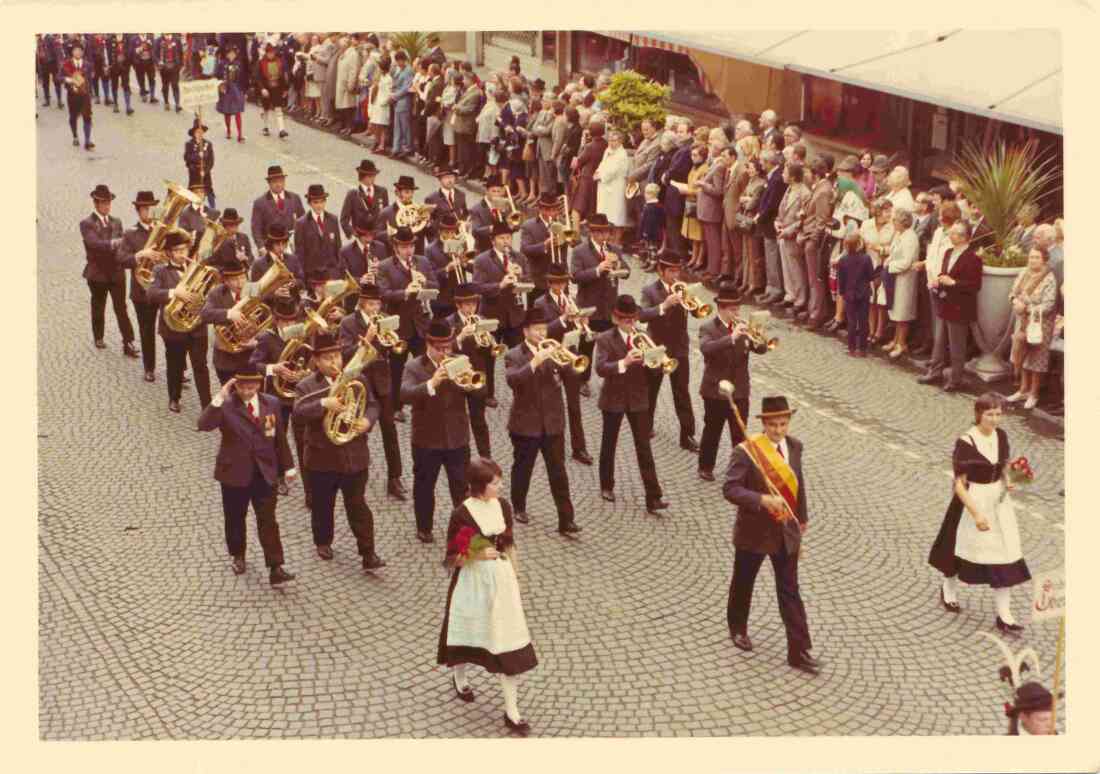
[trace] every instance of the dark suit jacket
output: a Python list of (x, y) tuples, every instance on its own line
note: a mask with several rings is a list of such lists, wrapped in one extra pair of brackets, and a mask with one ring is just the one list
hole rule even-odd
[(213, 190), (211, 173), (215, 160), (213, 145), (209, 140), (204, 140), (204, 151), (200, 154), (196, 141), (192, 139), (185, 142), (183, 158), (190, 175), (197, 176), (201, 159), (203, 170), (203, 181), (209, 190)]
[(303, 451), (303, 467), (310, 471), (334, 472), (354, 474), (369, 468), (369, 452), (368, 435), (378, 421), (379, 406), (364, 376), (360, 374), (359, 381), (368, 387), (366, 417), (371, 423), (370, 430), (355, 437), (344, 445), (335, 445), (329, 440), (324, 431), (323, 417), (327, 412), (321, 405), (321, 400), (328, 395), (328, 381), (319, 373), (314, 373), (297, 384), (298, 397), (294, 403), (293, 416), (304, 424), (305, 432)]
[[(213, 288), (206, 297), (206, 301), (201, 313), (203, 325), (221, 325), (228, 322), (228, 310), (233, 307), (236, 302), (227, 285), (223, 283)], [(239, 353), (230, 353), (217, 346), (215, 337), (215, 343), (213, 351), (213, 363), (216, 369), (229, 370), (236, 370), (249, 363), (251, 349), (246, 349)]]
[(774, 223), (775, 219), (778, 213), (779, 207), (788, 187), (782, 178), (782, 168), (778, 167), (768, 176), (766, 185), (758, 206), (759, 219), (758, 224), (760, 233), (767, 238), (776, 239), (776, 234)]
[[(545, 245), (545, 241), (550, 235), (548, 227), (536, 216), (525, 221), (521, 228), (521, 251), (526, 259), (531, 275), (531, 281), (535, 284), (536, 288), (543, 289), (547, 288), (546, 272), (550, 263), (550, 252)], [(563, 246), (561, 254), (564, 258), (564, 252), (567, 248)]]
[(251, 241), (248, 235), (240, 231), (239, 231), (225, 241), (230, 244), (234, 244), (235, 248), (239, 255), (243, 253), (243, 261), (247, 266), (251, 267), (254, 257)]
[(854, 254), (846, 253), (840, 258), (837, 268), (837, 293), (847, 301), (857, 301), (871, 299), (871, 283), (881, 272), (881, 266), (876, 270), (869, 255), (862, 251)]
[(258, 468), (265, 481), (272, 487), (285, 471), (295, 468), (278, 399), (261, 393), (256, 396), (259, 404), (259, 417), (255, 420), (249, 415), (245, 406), (235, 394), (226, 399), (222, 406), (209, 405), (201, 412), (197, 425), (200, 431), (220, 430), (221, 437), (214, 470), (214, 478), (228, 487), (247, 487), (251, 481), (254, 467)]
[(204, 215), (200, 215), (192, 206), (187, 206), (177, 219), (177, 226), (193, 233), (192, 254), (199, 244), (206, 229), (204, 218), (213, 221), (218, 220), (220, 214), (218, 210), (208, 208), (204, 209)]
[(506, 352), (505, 367), (507, 384), (514, 391), (508, 422), (508, 432), (519, 436), (534, 437), (563, 434), (565, 426), (565, 411), (559, 367), (551, 360), (544, 361), (535, 372), (531, 367), (533, 355), (526, 341)]
[(330, 279), (339, 279), (339, 254), (342, 245), (338, 220), (335, 216), (326, 211), (323, 216), (324, 234), (320, 232), (314, 216), (311, 211), (296, 220), (294, 231), (294, 241), (295, 253), (299, 258), (307, 275), (312, 270), (323, 269), (327, 272)]
[[(571, 272), (577, 285), (576, 303), (579, 308), (595, 306), (596, 310), (591, 319), (609, 320), (618, 292), (618, 280), (612, 278), (606, 273), (598, 273), (596, 268), (602, 260), (591, 241), (586, 240), (571, 250)], [(605, 244), (605, 252), (618, 254), (617, 250)]]
[(288, 191), (284, 191), (284, 208), (281, 212), (276, 205), (275, 199), (271, 192), (267, 191), (261, 196), (254, 200), (250, 220), (250, 232), (255, 243), (259, 246), (265, 245), (266, 234), (271, 225), (279, 224), (286, 228), (288, 235), (293, 236), (297, 219), (305, 214), (305, 208), (301, 198), (298, 194)]
[[(300, 285), (304, 287), (306, 283), (303, 269), (299, 260), (292, 252), (287, 251), (282, 254), (281, 259)], [(250, 267), (249, 276), (250, 281), (258, 281), (273, 263), (270, 256), (267, 252), (254, 259)]]
[[(135, 269), (137, 265), (135, 254), (143, 249), (151, 230), (144, 229), (139, 223), (125, 232), (116, 254), (119, 267), (123, 269)], [(133, 278), (131, 270), (130, 287), (130, 298), (136, 304), (146, 304), (151, 303), (147, 298), (145, 289)]]
[(79, 227), (86, 255), (86, 263), (82, 276), (92, 282), (118, 284), (125, 284), (125, 273), (117, 260), (117, 252), (124, 234), (121, 220), (113, 216), (108, 216), (108, 226), (104, 227), (97, 213), (93, 213), (79, 223)]
[(665, 210), (667, 216), (682, 217), (685, 209), (685, 199), (682, 193), (669, 183), (675, 181), (685, 183), (692, 168), (691, 151), (692, 143), (688, 143), (679, 148), (673, 155), (661, 181), (665, 193), (663, 201)]
[(157, 266), (154, 272), (154, 281), (146, 293), (151, 302), (161, 305), (161, 312), (158, 324), (158, 332), (165, 342), (181, 342), (191, 338), (207, 338), (207, 325), (199, 324), (191, 331), (184, 333), (177, 332), (168, 327), (164, 320), (164, 307), (169, 301), (168, 292), (177, 286), (182, 275), (180, 270), (168, 263), (162, 263)]
[[(525, 314), (521, 296), (511, 289), (503, 290), (499, 287), (499, 283), (505, 276), (504, 264), (492, 249), (477, 256), (473, 263), (473, 283), (481, 296), (480, 315), (488, 319), (500, 320), (500, 329), (521, 327)], [(526, 278), (526, 266), (522, 254), (512, 251), (509, 257), (510, 263), (514, 262), (523, 267), (519, 277)]]
[(428, 394), (427, 384), (437, 368), (426, 354), (409, 359), (404, 370), (400, 393), (401, 403), (410, 405), (412, 417), (411, 443), (413, 447), (438, 450), (447, 449), (457, 449), (469, 446), (470, 429), (466, 393), (448, 380), (441, 383), (434, 397)]
[[(360, 312), (357, 310), (346, 315), (341, 321), (339, 328), (339, 338), (342, 356), (345, 363), (349, 362), (354, 355), (359, 346), (359, 338), (366, 333), (367, 327)], [(365, 370), (369, 382), (376, 396), (380, 398), (391, 395), (392, 381), (390, 366), (386, 349), (381, 348), (376, 341), (372, 344), (380, 354)]]
[[(753, 347), (748, 338), (743, 336), (732, 339), (726, 326), (716, 316), (702, 325), (699, 330), (699, 344), (704, 362), (704, 369), (699, 394), (705, 399), (723, 399), (717, 386), (721, 380), (728, 380), (734, 385), (736, 398), (748, 400), (750, 396), (750, 382), (748, 366), (749, 353), (766, 354), (767, 346)], [(748, 421), (747, 417), (741, 419)]]
[(271, 377), (266, 376), (266, 366), (278, 363), (283, 350), (287, 343), (274, 327), (259, 334), (256, 347), (250, 351), (249, 363), (259, 369), (265, 376), (263, 390), (267, 394), (277, 398), (283, 405), (293, 407), (294, 399), (286, 399), (275, 395)]
[(453, 191), (455, 207), (451, 209), (441, 189), (435, 191), (425, 198), (425, 204), (434, 205), (435, 209), (432, 213), (432, 220), (436, 227), (443, 216), (450, 214), (459, 220), (464, 220), (468, 215), (468, 210), (465, 193), (455, 187)]
[(460, 347), (457, 340), (458, 334), (465, 324), (457, 311), (445, 318), (451, 326), (456, 338), (454, 348), (456, 354), (466, 355), (470, 360), (474, 369), (487, 374), (495, 367), (495, 359), (489, 350), (478, 346), (475, 338), (471, 336), (464, 339)]
[(388, 190), (377, 185), (373, 186), (372, 197), (369, 202), (358, 185), (346, 193), (339, 219), (345, 238), (352, 239), (354, 220), (369, 217), (375, 217), (383, 209), (389, 205)]
[(640, 307), (639, 320), (648, 324), (648, 333), (655, 343), (666, 347), (669, 356), (678, 359), (681, 364), (685, 364), (688, 353), (687, 313), (682, 306), (674, 306), (661, 315), (659, 309), (660, 305), (668, 296), (661, 279), (657, 279), (642, 289)]
[[(433, 268), (440, 291), (436, 304), (447, 306), (454, 306), (453, 295), (456, 284), (454, 273), (447, 270), (452, 258), (444, 252), (440, 241), (436, 240), (428, 245), (425, 256)], [(467, 269), (468, 277), (473, 274), (469, 264)]]
[[(343, 271), (349, 272), (358, 281), (369, 269), (368, 260), (357, 240), (353, 238), (344, 245), (339, 254), (341, 267), (341, 272), (339, 276), (343, 277)], [(373, 240), (368, 244), (370, 256), (379, 263), (386, 258), (385, 244), (378, 240)]]
[[(398, 333), (401, 338), (408, 340), (417, 332), (423, 338), (430, 323), (430, 315), (424, 311), (424, 303), (414, 297), (406, 297), (405, 290), (413, 277), (394, 256), (385, 260), (380, 264), (376, 274), (377, 283), (380, 287), (386, 313), (390, 315), (400, 315), (401, 321)], [(425, 288), (434, 288), (438, 287), (434, 277), (434, 271), (429, 261), (421, 255), (414, 255), (412, 259), (414, 266), (425, 278)]]
[(618, 363), (628, 354), (627, 346), (618, 328), (614, 327), (599, 334), (595, 342), (595, 371), (603, 380), (598, 405), (601, 411), (620, 413), (648, 411), (649, 404), (647, 368), (640, 363), (627, 367), (624, 373), (620, 374)]
[(508, 213), (498, 209), (499, 220), (494, 220), (492, 212), (483, 198), (469, 208), (469, 224), (475, 239), (475, 249), (480, 253), (490, 249), (492, 245), (491, 231), (494, 222), (502, 222)]
[(977, 318), (977, 297), (982, 285), (983, 273), (983, 263), (970, 244), (952, 265), (952, 258), (959, 249), (951, 247), (944, 256), (943, 267), (952, 266), (949, 272), (941, 272), (941, 276), (945, 273), (957, 282), (952, 287), (940, 286), (945, 293), (945, 297), (940, 298), (938, 308), (941, 319), (954, 322), (974, 322)]
[[(760, 507), (761, 495), (770, 493), (763, 479), (745, 450), (739, 446), (734, 449), (723, 487), (723, 494), (728, 501), (739, 507), (732, 539), (736, 548), (754, 553), (771, 555), (778, 553), (784, 545), (790, 555), (796, 555), (799, 549), (801, 536), (798, 524), (788, 519), (781, 523), (776, 521), (767, 510)], [(796, 514), (799, 524), (808, 522), (806, 492), (802, 469), (803, 444), (789, 435), (786, 439), (790, 458), (789, 463), (796, 475), (798, 483), (798, 499)]]

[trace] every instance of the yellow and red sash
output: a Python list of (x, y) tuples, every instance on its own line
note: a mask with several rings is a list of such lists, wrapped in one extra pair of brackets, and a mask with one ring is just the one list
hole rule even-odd
[(778, 452), (774, 444), (763, 434), (756, 434), (741, 444), (760, 474), (772, 483), (790, 507), (792, 513), (797, 515), (798, 501), (798, 482), (796, 474), (788, 463)]

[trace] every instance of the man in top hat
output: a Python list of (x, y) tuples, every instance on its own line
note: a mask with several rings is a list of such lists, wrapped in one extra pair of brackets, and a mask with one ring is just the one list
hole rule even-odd
[(163, 260), (163, 254), (151, 250), (146, 251), (145, 246), (153, 227), (152, 209), (160, 203), (151, 191), (139, 191), (133, 203), (139, 219), (133, 227), (125, 232), (117, 252), (119, 267), (132, 270), (130, 282), (130, 298), (134, 306), (138, 324), (145, 381), (150, 382), (155, 381), (156, 354), (155, 335), (156, 314), (158, 306), (147, 297), (146, 290), (133, 275), (140, 259), (152, 258), (156, 260)]
[(206, 228), (205, 221), (209, 220), (214, 221), (218, 220), (220, 214), (218, 210), (207, 206), (206, 201), (207, 188), (205, 182), (194, 175), (190, 175), (188, 189), (199, 197), (199, 201), (186, 207), (180, 215), (177, 221), (178, 227), (193, 233), (192, 249), (196, 250), (201, 242)]
[(325, 210), (328, 196), (321, 184), (311, 184), (306, 192), (310, 211), (296, 220), (294, 231), (294, 243), (295, 251), (308, 275), (311, 270), (320, 269), (326, 271), (330, 279), (339, 279), (339, 253), (342, 245), (338, 218)]
[(450, 216), (458, 220), (464, 220), (469, 216), (465, 194), (456, 188), (457, 171), (450, 167), (442, 167), (435, 173), (439, 183), (439, 189), (426, 197), (425, 204), (436, 206), (432, 213), (433, 222), (437, 225), (444, 216)]
[(490, 249), (493, 241), (492, 231), (494, 224), (505, 223), (507, 213), (500, 207), (506, 198), (506, 188), (501, 175), (497, 173), (488, 178), (485, 183), (486, 195), (469, 209), (469, 226), (475, 238), (475, 249), (480, 253)]
[[(414, 193), (418, 189), (414, 180), (411, 176), (403, 175), (398, 178), (394, 185), (395, 191), (395, 201), (380, 210), (377, 221), (380, 233), (384, 227), (387, 232), (398, 227), (396, 219), (397, 212), (404, 206), (413, 205)], [(425, 235), (426, 227), (415, 235), (415, 255), (425, 255)], [(392, 244), (389, 254), (392, 255)]]
[[(472, 318), (477, 312), (480, 296), (475, 286), (471, 283), (462, 283), (455, 288), (454, 295), (456, 310), (446, 320), (455, 334), (454, 350), (459, 354), (465, 355), (470, 359), (473, 369), (487, 375), (495, 369), (495, 358), (492, 352), (487, 348), (479, 346), (475, 338), (476, 328)], [(491, 458), (491, 439), (486, 419), (486, 404), (487, 390), (466, 393), (471, 427), (479, 457)], [(496, 342), (491, 336), (489, 341)]]
[[(587, 335), (582, 325), (584, 321), (573, 313), (575, 306), (569, 294), (570, 275), (567, 266), (563, 263), (549, 265), (547, 273), (548, 292), (538, 299), (534, 308), (541, 309), (550, 321), (547, 331), (547, 337), (562, 342), (566, 333), (579, 329), (582, 342)], [(561, 371), (565, 394), (573, 459), (586, 465), (591, 465), (593, 461), (587, 450), (586, 438), (583, 426), (583, 417), (580, 406), (581, 377), (571, 367)]]
[(727, 380), (734, 388), (733, 399), (743, 422), (748, 416), (750, 396), (749, 353), (766, 354), (768, 350), (765, 342), (754, 343), (749, 337), (747, 324), (739, 318), (740, 298), (733, 283), (722, 282), (715, 300), (717, 315), (699, 327), (699, 345), (704, 361), (704, 368), (700, 389), (704, 405), (703, 431), (701, 438), (698, 477), (704, 481), (714, 481), (714, 469), (723, 426), (728, 425), (732, 447), (736, 448), (744, 439), (740, 424), (736, 420), (728, 398), (720, 392), (720, 383)]
[(206, 298), (201, 314), (203, 324), (218, 325), (231, 324), (242, 332), (237, 335), (244, 339), (241, 343), (243, 347), (242, 352), (234, 353), (227, 350), (215, 339), (213, 362), (218, 381), (223, 385), (232, 378), (233, 374), (249, 362), (252, 350), (258, 344), (255, 337), (257, 333), (239, 310), (240, 301), (248, 297), (244, 295), (247, 267), (237, 259), (233, 246), (224, 242), (211, 262), (220, 272), (222, 283), (210, 291)]
[[(690, 377), (687, 314), (683, 304), (683, 294), (672, 292), (672, 286), (680, 280), (682, 256), (667, 250), (658, 254), (658, 278), (642, 289), (640, 320), (648, 324), (648, 334), (658, 346), (666, 346), (668, 356), (678, 360), (678, 366), (670, 375), (674, 405), (680, 427), (680, 447), (688, 451), (698, 452), (699, 447), (694, 438), (695, 420), (689, 390)], [(663, 369), (646, 369), (649, 385), (649, 402), (650, 424), (652, 429), (658, 397), (664, 376)]]
[(285, 128), (283, 111), (286, 105), (286, 96), (289, 84), (287, 63), (279, 55), (275, 45), (269, 42), (264, 45), (263, 55), (257, 62), (254, 75), (259, 91), (264, 125), (263, 136), (270, 136), (269, 119), (273, 112), (280, 139), (289, 137)]
[(566, 535), (578, 533), (581, 529), (575, 523), (564, 454), (565, 409), (562, 397), (561, 367), (553, 361), (547, 351), (539, 347), (546, 337), (549, 318), (541, 308), (535, 307), (528, 312), (523, 323), (524, 341), (507, 352), (505, 364), (506, 381), (513, 391), (508, 427), (514, 450), (514, 461), (511, 474), (511, 495), (515, 521), (528, 524), (527, 495), (535, 462), (540, 452), (546, 467), (550, 491), (557, 509), (559, 533)]
[[(552, 259), (551, 251), (550, 224), (562, 205), (562, 198), (543, 192), (538, 199), (538, 216), (526, 220), (521, 227), (521, 251), (526, 259), (531, 273), (531, 280), (535, 287), (531, 297), (534, 302), (547, 291), (546, 271)], [(555, 250), (560, 260), (564, 260), (569, 246), (563, 245)]]
[(345, 237), (351, 238), (354, 224), (357, 220), (373, 219), (383, 209), (389, 206), (388, 193), (386, 189), (375, 185), (375, 180), (379, 171), (372, 160), (363, 159), (356, 170), (359, 182), (356, 188), (349, 190), (345, 197), (339, 218)]
[[(373, 216), (365, 214), (357, 214), (353, 223), (353, 237), (340, 251), (341, 275), (345, 272), (349, 273), (362, 284), (376, 284), (375, 277), (379, 266), (386, 255), (385, 243), (375, 238), (375, 220)], [(349, 298), (348, 311), (353, 311), (356, 303), (355, 298)]]
[(102, 349), (106, 347), (104, 340), (106, 298), (110, 295), (114, 312), (123, 341), (123, 351), (126, 356), (137, 358), (137, 352), (133, 344), (134, 334), (126, 306), (126, 284), (125, 273), (118, 260), (118, 251), (123, 242), (123, 230), (121, 220), (111, 215), (111, 204), (115, 196), (105, 184), (98, 184), (90, 194), (93, 201), (94, 211), (79, 223), (79, 228), (86, 255), (86, 265), (83, 272), (91, 293), (91, 314), (93, 338), (97, 348)]
[[(522, 339), (521, 325), (528, 307), (526, 295), (515, 291), (516, 282), (526, 281), (526, 262), (522, 255), (512, 251), (513, 231), (507, 223), (502, 222), (492, 225), (492, 248), (478, 255), (473, 262), (472, 281), (481, 296), (481, 316), (486, 319), (496, 319), (500, 324), (494, 336), (510, 348), (516, 346)], [(488, 391), (487, 406), (494, 408), (498, 405), (495, 396), (495, 369), (491, 369), (488, 379)]]
[(165, 33), (160, 40), (157, 53), (157, 63), (161, 78), (162, 97), (165, 111), (169, 111), (169, 91), (170, 87), (175, 103), (175, 112), (180, 113), (182, 109), (179, 103), (180, 99), (179, 77), (184, 57), (183, 47), (174, 33)]
[[(297, 256), (287, 250), (289, 235), (285, 227), (277, 223), (270, 226), (263, 242), (264, 247), (259, 256), (251, 262), (249, 280), (258, 281), (271, 266), (274, 258), (280, 259), (294, 276), (300, 289), (305, 286), (305, 275)], [(291, 292), (289, 288), (282, 288), (275, 295), (289, 296)]]
[[(85, 150), (93, 150), (95, 146), (91, 139), (92, 115), (91, 83), (94, 76), (92, 61), (84, 56), (84, 44), (78, 40), (72, 45), (72, 55), (64, 60), (60, 68), (62, 80), (66, 87), (69, 112), (69, 122), (74, 146), (79, 147), (80, 143), (77, 136), (76, 119), (79, 114), (82, 118)], [(60, 107), (60, 97), (58, 101)]]
[[(618, 294), (618, 279), (611, 274), (622, 266), (620, 253), (607, 242), (613, 228), (604, 214), (596, 213), (588, 219), (588, 238), (571, 250), (571, 265), (573, 280), (578, 285), (577, 302), (578, 307), (597, 307), (588, 322), (589, 328), (598, 333), (612, 328), (611, 311)], [(581, 395), (590, 396), (588, 385), (591, 373), (591, 366), (582, 376)], [(593, 360), (594, 342), (582, 341), (581, 352)]]
[(250, 501), (256, 516), (258, 533), (271, 586), (278, 586), (296, 577), (283, 569), (284, 557), (279, 528), (275, 514), (277, 502), (276, 483), (284, 477), (292, 480), (296, 474), (286, 434), (286, 426), (277, 399), (259, 392), (264, 376), (256, 369), (246, 363), (222, 388), (200, 415), (197, 425), (199, 431), (219, 430), (221, 437), (213, 474), (221, 487), (227, 551), (231, 555), (233, 572), (238, 575), (246, 572), (246, 516)]
[[(292, 326), (296, 326), (300, 315), (298, 299), (290, 295), (276, 296), (271, 304), (274, 325), (257, 336), (257, 346), (251, 349), (249, 363), (262, 373), (265, 378), (263, 392), (278, 399), (284, 424), (292, 429), (298, 462), (302, 464), (304, 443), (304, 425), (291, 417), (295, 397), (281, 394), (275, 389), (275, 378), (278, 377), (284, 390), (294, 391), (298, 382), (310, 373), (312, 351), (307, 342), (299, 351), (305, 367), (300, 369), (294, 364), (280, 363), (283, 351), (291, 338)], [(311, 506), (311, 494), (308, 477), (302, 468), (301, 477), (306, 498), (306, 508)], [(279, 494), (287, 494), (286, 483), (280, 482)]]
[(427, 346), (424, 353), (410, 361), (404, 371), (400, 393), (401, 401), (412, 406), (413, 499), (418, 541), (425, 543), (434, 543), (433, 533), (436, 482), (441, 468), (445, 468), (453, 507), (457, 507), (466, 495), (465, 471), (470, 458), (469, 440), (470, 426), (467, 410), (466, 392), (449, 380), (443, 360), (451, 355), (454, 341), (451, 327), (446, 321), (432, 321), (426, 335)]
[(343, 318), (339, 326), (339, 337), (344, 363), (350, 361), (362, 342), (368, 343), (378, 352), (378, 356), (367, 368), (370, 388), (380, 408), (378, 420), (381, 430), (387, 470), (387, 495), (399, 501), (405, 501), (407, 492), (402, 481), (402, 460), (395, 426), (394, 413), (395, 395), (393, 389), (390, 365), (388, 361), (393, 352), (378, 343), (376, 326), (370, 320), (381, 312), (382, 304), (381, 290), (375, 283), (360, 281), (358, 297), (358, 308)]
[(357, 380), (366, 388), (366, 412), (364, 417), (355, 421), (354, 438), (343, 444), (333, 444), (324, 430), (324, 417), (328, 411), (341, 411), (344, 407), (338, 397), (329, 396), (330, 387), (343, 370), (339, 339), (333, 334), (322, 333), (315, 336), (312, 345), (315, 372), (298, 383), (294, 413), (305, 425), (304, 467), (309, 473), (312, 492), (311, 523), (313, 538), (318, 556), (325, 561), (333, 559), (334, 511), (337, 491), (342, 493), (348, 524), (356, 540), (364, 571), (369, 572), (386, 565), (375, 552), (373, 514), (365, 498), (370, 459), (367, 435), (377, 421), (379, 407), (369, 387), (366, 374), (360, 374)]
[[(793, 410), (784, 396), (763, 397), (761, 413), (756, 416), (762, 420), (764, 432), (750, 437), (734, 448), (722, 491), (727, 500), (738, 507), (733, 537), (735, 557), (727, 610), (728, 625), (735, 646), (748, 652), (754, 648), (746, 628), (756, 576), (765, 557), (770, 558), (774, 573), (781, 617), (786, 630), (789, 666), (816, 675), (822, 665), (809, 652), (812, 646), (805, 610), (798, 587), (798, 562), (801, 538), (807, 527), (807, 497), (802, 469), (803, 444), (788, 433)], [(766, 481), (773, 482), (776, 494)]]
[(266, 178), (269, 191), (254, 200), (250, 220), (250, 225), (253, 241), (258, 245), (263, 244), (272, 225), (279, 224), (289, 233), (294, 231), (296, 221), (306, 213), (301, 198), (298, 194), (286, 190), (286, 176), (280, 165), (268, 166)]
[(436, 221), (436, 239), (429, 243), (426, 250), (426, 256), (435, 271), (440, 293), (431, 303), (432, 317), (450, 317), (455, 311), (453, 295), (456, 285), (465, 283), (472, 274), (472, 262), (466, 258), (465, 240), (462, 238), (462, 254), (463, 267), (460, 273), (452, 267), (454, 256), (445, 251), (446, 241), (456, 242), (460, 241), (458, 219), (452, 214), (445, 214)]
[(1015, 693), (1015, 701), (1011, 704), (1006, 704), (1006, 714), (1010, 719), (1007, 735), (1031, 736), (1038, 735), (1057, 735), (1053, 714), (1054, 698), (1051, 692), (1037, 682), (1030, 681), (1022, 684)]
[(180, 234), (172, 233), (165, 238), (164, 247), (167, 261), (157, 266), (154, 273), (154, 282), (146, 293), (148, 299), (162, 307), (158, 331), (164, 343), (169, 404), (169, 410), (174, 413), (180, 413), (180, 399), (186, 358), (190, 358), (192, 372), (202, 408), (212, 402), (207, 361), (208, 338), (206, 324), (199, 324), (189, 332), (178, 332), (169, 327), (164, 319), (164, 308), (173, 298), (190, 303), (197, 303), (202, 300), (190, 291), (177, 287), (186, 268), (190, 246), (187, 238)]
[[(188, 130), (188, 134), (191, 138), (185, 144), (183, 157), (191, 180), (201, 180), (205, 187), (208, 201), (211, 208), (217, 207), (212, 180), (212, 169), (215, 161), (212, 143), (205, 139), (205, 135), (209, 128), (197, 118), (192, 127)], [(165, 97), (165, 109), (169, 108)]]
[(243, 221), (235, 208), (226, 208), (222, 213), (219, 221), (227, 234), (225, 243), (233, 246), (237, 260), (250, 269), (253, 262), (253, 255), (251, 243), (248, 235), (240, 232), (240, 225)]

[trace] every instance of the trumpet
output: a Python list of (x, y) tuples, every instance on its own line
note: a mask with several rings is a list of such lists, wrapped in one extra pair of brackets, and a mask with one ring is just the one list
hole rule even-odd
[[(164, 241), (170, 233), (178, 233), (186, 236), (192, 242), (194, 234), (176, 226), (179, 217), (189, 204), (197, 204), (201, 201), (198, 196), (189, 190), (169, 181), (165, 181), (168, 191), (164, 207), (154, 220), (143, 250), (162, 251)], [(158, 261), (150, 259), (139, 259), (133, 273), (134, 278), (144, 289), (150, 287), (153, 281), (153, 268)]]
[(653, 369), (659, 368), (666, 374), (671, 374), (678, 367), (678, 360), (668, 357), (666, 353), (666, 347), (656, 345), (646, 332), (634, 328), (628, 337), (632, 348), (640, 350), (643, 354), (645, 367)]
[(277, 395), (286, 399), (296, 398), (295, 384), (309, 372), (309, 358), (312, 353), (307, 341), (318, 332), (329, 332), (330, 328), (326, 322), (316, 311), (306, 309), (306, 322), (290, 326), (294, 333), (288, 333), (288, 339), (278, 359), (278, 365), (283, 365), (296, 373), (298, 377), (294, 382), (287, 381), (276, 373), (272, 376), (272, 386)]
[(400, 338), (393, 326), (384, 322), (391, 319), (385, 315), (379, 313), (367, 317), (368, 326), (372, 324), (376, 327), (376, 339), (380, 347), (387, 349), (398, 355), (402, 354), (406, 351), (408, 346), (407, 342)]
[(508, 225), (514, 229), (520, 226), (523, 220), (523, 214), (517, 209), (509, 186), (506, 186), (507, 197), (511, 212), (505, 218)]
[(470, 392), (480, 389), (484, 386), (486, 377), (484, 373), (473, 369), (468, 357), (464, 355), (446, 357), (441, 364), (446, 370), (448, 379), (463, 391)]
[(341, 409), (329, 409), (323, 417), (323, 425), (326, 436), (333, 444), (340, 445), (346, 444), (358, 434), (354, 429), (354, 424), (365, 416), (368, 400), (367, 387), (357, 379), (363, 369), (376, 359), (378, 355), (377, 350), (369, 344), (361, 343), (352, 358), (343, 369), (328, 391), (328, 397), (335, 397), (345, 406)]
[(585, 355), (573, 353), (560, 342), (550, 338), (546, 338), (539, 342), (539, 351), (549, 353), (550, 359), (556, 364), (562, 367), (571, 367), (575, 373), (580, 374), (586, 370), (589, 364), (589, 358)]
[(752, 312), (748, 322), (738, 317), (733, 318), (733, 324), (738, 325), (745, 325), (749, 331), (745, 335), (755, 347), (766, 347), (767, 351), (774, 350), (778, 345), (779, 341), (777, 337), (768, 337), (766, 330), (771, 317), (770, 311), (765, 310)]
[(685, 282), (676, 282), (671, 285), (671, 292), (674, 294), (680, 294), (683, 300), (682, 305), (695, 319), (699, 319), (709, 316), (713, 310), (712, 306), (702, 301), (692, 294), (691, 289)]
[(426, 279), (424, 275), (413, 266), (411, 269), (411, 279), (406, 289), (412, 289), (415, 293), (419, 293), (423, 289), (426, 284)]
[[(474, 341), (479, 348), (488, 349), (493, 358), (497, 358), (507, 350), (504, 344), (496, 342), (492, 335), (490, 330), (475, 330), (474, 337)], [(471, 324), (477, 327), (484, 327), (480, 324), (488, 322), (500, 324), (495, 320), (487, 321), (477, 315), (471, 315), (466, 324)]]
[(567, 316), (575, 318), (575, 322), (579, 331), (582, 332), (587, 341), (591, 341), (595, 340), (597, 334), (591, 329), (588, 323), (588, 318), (596, 311), (594, 307), (590, 307), (582, 310), (577, 307), (571, 296), (566, 295)]
[(233, 307), (242, 314), (243, 318), (239, 323), (228, 323), (215, 326), (215, 335), (217, 343), (224, 351), (235, 353), (243, 352), (245, 342), (259, 333), (272, 327), (274, 323), (273, 312), (266, 302), (278, 289), (294, 282), (294, 277), (282, 261), (272, 255), (272, 265), (256, 284), (253, 292)]

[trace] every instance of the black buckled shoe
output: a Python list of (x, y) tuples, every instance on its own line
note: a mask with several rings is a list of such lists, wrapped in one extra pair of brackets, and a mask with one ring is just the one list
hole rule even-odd
[(603, 500), (613, 503), (616, 502), (616, 498), (615, 494), (613, 490), (601, 490), (601, 496)]
[(816, 659), (806, 651), (789, 654), (788, 663), (791, 667), (799, 670), (811, 675), (818, 675), (822, 666), (822, 662)]
[(744, 651), (749, 652), (753, 651), (753, 644), (747, 633), (735, 633), (731, 632), (731, 638), (734, 645), (738, 648)]
[(703, 481), (711, 482), (715, 481), (715, 477), (713, 471), (708, 469), (699, 469), (697, 474), (699, 479)]
[(572, 521), (558, 528), (559, 534), (568, 535), (579, 533), (582, 528), (574, 522)]
[(387, 487), (387, 495), (399, 501), (407, 501), (407, 492), (400, 478), (392, 478), (388, 480)]
[(646, 508), (647, 513), (654, 515), (659, 515), (658, 511), (666, 510), (669, 506), (667, 502), (662, 499), (655, 499), (657, 500), (647, 501)]
[(276, 565), (271, 568), (269, 576), (269, 584), (274, 587), (279, 586), (296, 578), (296, 575), (285, 571), (281, 565)]
[(427, 544), (434, 543), (434, 538), (431, 532), (423, 530), (418, 530), (416, 534), (417, 539), (421, 542)]
[(693, 437), (687, 436), (682, 438), (680, 443), (680, 447), (685, 450), (694, 453), (699, 453), (699, 446)]
[(475, 698), (475, 694), (472, 688), (468, 685), (463, 689), (459, 689), (457, 682), (457, 676), (452, 672), (452, 684), (458, 698), (467, 703), (473, 702)]
[(593, 459), (586, 450), (579, 450), (573, 452), (572, 459), (582, 464), (591, 466), (593, 463)]
[(513, 515), (514, 520), (519, 523), (523, 524), (527, 524), (530, 522), (530, 518), (529, 514), (525, 511), (516, 511)]
[(316, 547), (317, 555), (323, 560), (329, 561), (333, 559), (334, 555), (332, 548), (328, 545), (320, 545)]

